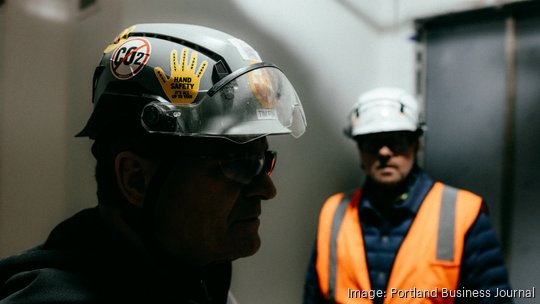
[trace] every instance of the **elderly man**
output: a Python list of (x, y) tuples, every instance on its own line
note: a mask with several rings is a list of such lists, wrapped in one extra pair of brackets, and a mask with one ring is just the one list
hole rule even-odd
[(433, 180), (418, 166), (416, 157), (419, 147), (419, 138), (423, 132), (420, 122), (418, 104), (416, 99), (401, 89), (383, 87), (362, 94), (350, 115), (350, 124), (345, 133), (356, 142), (361, 160), (362, 168), (367, 176), (364, 186), (347, 193), (338, 193), (329, 198), (321, 210), (316, 244), (308, 270), (303, 303), (465, 303), (508, 303), (510, 299), (496, 298), (497, 290), (510, 289), (501, 251), (495, 233), (490, 224), (482, 198), (470, 192), (457, 189)]
[(260, 246), (258, 231), (261, 202), (273, 198), (277, 192), (270, 176), (276, 161), (276, 153), (270, 150), (266, 136), (276, 134), (303, 135), (306, 123), (302, 107), (293, 87), (282, 72), (274, 65), (262, 62), (256, 51), (243, 41), (222, 32), (199, 26), (172, 24), (139, 24), (126, 29), (104, 51), (103, 57), (94, 74), (93, 89), (94, 110), (86, 126), (79, 135), (95, 139), (91, 150), (97, 161), (96, 171), (98, 206), (84, 210), (58, 225), (42, 245), (0, 262), (0, 303), (226, 303), (231, 275), (231, 261), (254, 254)]

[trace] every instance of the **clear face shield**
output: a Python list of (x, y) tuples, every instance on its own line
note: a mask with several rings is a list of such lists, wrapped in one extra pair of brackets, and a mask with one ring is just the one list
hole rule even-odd
[(155, 133), (174, 134), (184, 136), (211, 137), (225, 138), (238, 143), (245, 143), (264, 136), (276, 134), (290, 134), (295, 137), (299, 137), (305, 132), (306, 124), (306, 118), (300, 101), (292, 85), (283, 73), (276, 66), (265, 63), (258, 63), (232, 73), (221, 80), (210, 89), (200, 101), (190, 104), (173, 104), (159, 97), (152, 96), (155, 100), (144, 107), (141, 117), (142, 124), (148, 132)]

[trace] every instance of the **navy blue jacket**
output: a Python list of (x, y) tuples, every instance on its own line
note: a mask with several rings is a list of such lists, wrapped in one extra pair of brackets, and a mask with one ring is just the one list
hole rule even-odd
[(176, 265), (165, 260), (158, 261), (140, 252), (104, 221), (100, 217), (97, 208), (84, 210), (58, 225), (52, 232), (44, 244), (20, 254), (0, 261), (0, 303), (166, 303), (213, 304), (226, 302), (231, 276), (231, 263), (225, 263), (202, 269), (195, 269), (185, 265)]
[[(407, 193), (402, 195), (401, 199), (389, 208), (382, 209), (373, 203), (369, 195), (372, 188), (372, 182), (368, 179), (364, 185), (359, 207), (368, 271), (372, 289), (386, 291), (388, 281), (395, 258), (400, 246), (412, 223), (417, 212), (425, 197), (435, 182), (423, 171), (417, 167), (413, 171), (410, 179)], [(490, 290), (490, 295), (495, 295), (498, 289), (510, 289), (502, 252), (495, 233), (490, 223), (484, 203), (482, 210), (466, 235), (460, 272), (459, 289), (476, 290)], [(316, 246), (314, 246), (306, 277), (303, 304), (328, 303), (321, 293), (316, 268)], [(510, 299), (480, 298), (468, 299), (464, 298), (456, 298), (455, 303), (512, 303)], [(373, 300), (375, 304), (383, 303), (384, 297)]]

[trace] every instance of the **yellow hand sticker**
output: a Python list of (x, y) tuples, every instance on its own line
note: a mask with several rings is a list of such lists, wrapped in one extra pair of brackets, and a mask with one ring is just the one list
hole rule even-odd
[(194, 71), (197, 64), (198, 53), (193, 50), (188, 67), (186, 65), (188, 53), (188, 48), (183, 48), (180, 60), (180, 67), (178, 67), (177, 50), (173, 50), (171, 53), (171, 77), (168, 78), (162, 69), (158, 67), (154, 68), (155, 73), (158, 78), (163, 89), (167, 95), (171, 103), (176, 104), (188, 104), (193, 102), (197, 96), (200, 82), (200, 79), (204, 73), (207, 66), (207, 62), (206, 60), (202, 62), (197, 72)]

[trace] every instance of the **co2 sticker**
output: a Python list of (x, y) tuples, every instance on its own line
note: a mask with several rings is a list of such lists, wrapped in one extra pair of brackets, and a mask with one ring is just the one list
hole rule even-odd
[(108, 45), (104, 50), (104, 53), (109, 53), (115, 49), (119, 44), (126, 40), (129, 36), (129, 34), (135, 30), (135, 26), (130, 26), (132, 27), (127, 28), (121, 32), (121, 33), (116, 36), (112, 44)]
[(197, 97), (199, 88), (200, 80), (205, 71), (207, 66), (207, 62), (206, 60), (202, 62), (197, 71), (196, 71), (198, 52), (192, 51), (188, 66), (187, 66), (188, 48), (183, 48), (182, 51), (180, 61), (180, 66), (178, 66), (178, 58), (177, 50), (172, 50), (170, 60), (171, 72), (171, 76), (169, 79), (160, 67), (156, 67), (154, 70), (157, 77), (164, 91), (167, 95), (171, 103), (176, 104), (188, 104), (193, 102)]
[(133, 38), (126, 41), (122, 44), (118, 46), (112, 55), (110, 61), (110, 65), (111, 71), (116, 78), (123, 80), (130, 79), (141, 71), (148, 61), (151, 53), (151, 46), (148, 40), (141, 38)]

